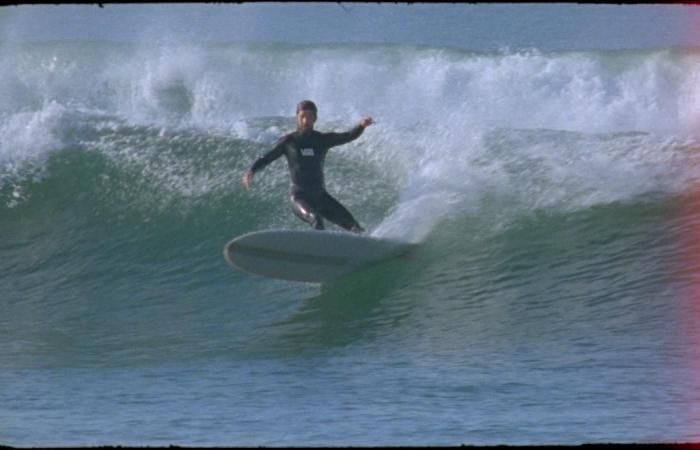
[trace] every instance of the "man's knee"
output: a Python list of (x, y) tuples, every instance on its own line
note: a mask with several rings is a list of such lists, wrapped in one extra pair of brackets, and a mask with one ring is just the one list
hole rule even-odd
[(310, 224), (316, 229), (321, 230), (325, 229), (322, 217), (317, 211), (313, 210), (303, 203), (293, 199), (292, 203), (292, 207), (293, 211), (301, 220)]

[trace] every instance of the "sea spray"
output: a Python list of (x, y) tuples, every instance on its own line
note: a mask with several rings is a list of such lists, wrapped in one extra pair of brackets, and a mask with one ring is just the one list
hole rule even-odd
[[(4, 63), (0, 90), (8, 99), (0, 116), (0, 178), (5, 206), (15, 206), (25, 197), (23, 181), (43, 172), (51, 156), (66, 150), (94, 152), (134, 175), (136, 185), (160, 186), (164, 206), (179, 198), (184, 203), (240, 190), (240, 174), (281, 135), (294, 129), (293, 107), (300, 98), (312, 98), (319, 106), (318, 130), (345, 130), (366, 114), (378, 120), (360, 140), (331, 153), (327, 166), (329, 189), (351, 208), (375, 234), (420, 241), (446, 217), (466, 215), (506, 217), (548, 208), (574, 209), (637, 198), (651, 192), (679, 193), (695, 174), (693, 151), (700, 114), (692, 98), (698, 97), (696, 52), (672, 50), (577, 52), (530, 51), (481, 53), (427, 47), (330, 45), (305, 46), (269, 45), (230, 45), (116, 44), (92, 42), (64, 42), (4, 46), (0, 54)], [(257, 179), (253, 195), (284, 200), (286, 179), (284, 163), (280, 162)], [(287, 207), (274, 208), (267, 221), (284, 225), (289, 212)], [(373, 211), (364, 217), (358, 207)]]

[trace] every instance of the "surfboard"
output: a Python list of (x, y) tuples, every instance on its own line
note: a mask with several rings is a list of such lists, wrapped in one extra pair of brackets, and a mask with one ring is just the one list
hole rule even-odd
[(322, 283), (343, 276), (370, 264), (405, 255), (415, 248), (416, 244), (355, 234), (347, 232), (308, 230), (267, 230), (249, 233), (236, 238), (227, 243), (224, 249), (224, 255), (229, 264), (238, 269), (249, 273), (294, 281)]

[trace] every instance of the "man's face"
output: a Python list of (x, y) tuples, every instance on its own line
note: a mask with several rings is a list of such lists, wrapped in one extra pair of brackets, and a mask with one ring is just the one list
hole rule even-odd
[(316, 120), (316, 114), (311, 110), (300, 110), (297, 114), (297, 119), (299, 127), (303, 130), (309, 130), (313, 129), (314, 124)]

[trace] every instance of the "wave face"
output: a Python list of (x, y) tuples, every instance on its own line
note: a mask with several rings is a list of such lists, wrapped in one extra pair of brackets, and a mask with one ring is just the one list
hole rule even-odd
[[(478, 53), (441, 48), (377, 45), (139, 45), (96, 42), (59, 42), (0, 46), (0, 361), (8, 391), (0, 394), (0, 403), (15, 409), (0, 435), (10, 445), (178, 444), (307, 445), (427, 445), (700, 440), (692, 410), (692, 360), (698, 340), (689, 318), (700, 316), (691, 297), (698, 285), (689, 239), (700, 217), (691, 205), (698, 172), (700, 113), (700, 53), (688, 50)], [(233, 271), (222, 258), (223, 245), (234, 236), (263, 228), (304, 228), (288, 208), (286, 164), (279, 160), (257, 176), (252, 191), (241, 189), (240, 176), (281, 135), (295, 128), (293, 106), (306, 97), (317, 102), (320, 131), (345, 130), (366, 114), (378, 121), (359, 139), (330, 153), (326, 167), (328, 187), (373, 235), (421, 243), (415, 259), (390, 263), (322, 287), (264, 279)], [(22, 415), (37, 408), (22, 381), (29, 378), (54, 415), (39, 429), (27, 430)], [(116, 406), (119, 418), (145, 414), (144, 423), (72, 414), (84, 403)], [(324, 422), (328, 416), (348, 419), (314, 435), (304, 424)], [(207, 427), (208, 414), (241, 419)], [(311, 396), (298, 382), (303, 378), (319, 389)], [(159, 388), (147, 382), (154, 376), (163, 377)], [(72, 426), (54, 417), (78, 417)], [(128, 396), (140, 391), (148, 405)], [(193, 367), (205, 368), (206, 377), (195, 376)], [(65, 404), (68, 391), (80, 401)], [(416, 420), (427, 425), (416, 433)]]

